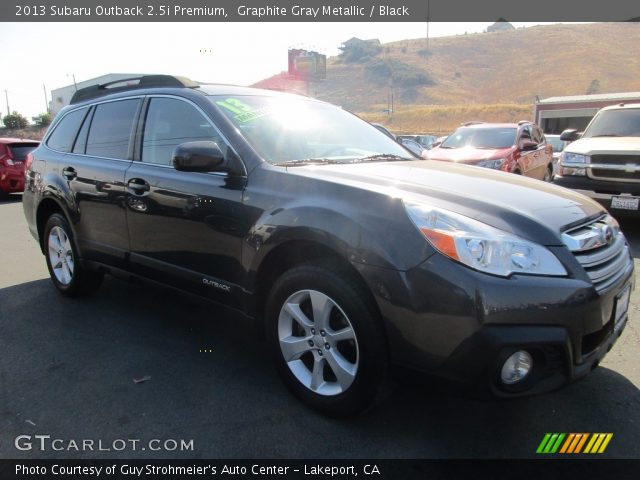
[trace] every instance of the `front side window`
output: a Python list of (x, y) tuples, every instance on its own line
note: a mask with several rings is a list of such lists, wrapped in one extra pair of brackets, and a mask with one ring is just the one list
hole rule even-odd
[(225, 156), (227, 148), (225, 143), (206, 118), (190, 104), (180, 99), (164, 98), (152, 98), (148, 108), (144, 127), (142, 153), (142, 162), (163, 165), (171, 165), (174, 148), (182, 143), (194, 141), (215, 141)]
[(278, 96), (214, 96), (213, 101), (222, 112), (243, 135), (264, 160), (274, 164), (290, 162), (300, 162), (349, 163), (366, 160), (415, 159), (410, 153), (396, 142), (367, 122), (335, 106), (302, 98)]
[(65, 115), (55, 127), (52, 133), (47, 140), (47, 146), (52, 149), (57, 151), (66, 153), (70, 152), (77, 134), (80, 126), (88, 109), (87, 108), (83, 108), (71, 112)]
[(533, 126), (532, 131), (532, 139), (536, 144), (540, 144), (543, 143), (543, 137), (542, 133), (539, 128)]
[(120, 159), (129, 159), (129, 146), (136, 113), (140, 99), (130, 99), (105, 103), (97, 105), (91, 124), (87, 140), (86, 155)]
[(490, 149), (507, 148), (514, 145), (517, 131), (516, 127), (479, 128), (477, 127), (461, 127), (451, 135), (441, 144), (440, 148), (462, 148), (466, 147)]

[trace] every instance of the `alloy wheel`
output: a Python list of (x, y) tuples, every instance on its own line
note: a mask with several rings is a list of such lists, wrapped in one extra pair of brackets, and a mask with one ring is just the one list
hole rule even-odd
[(57, 281), (63, 285), (69, 285), (73, 279), (74, 267), (74, 258), (70, 240), (64, 229), (58, 226), (54, 226), (49, 232), (48, 241), (48, 256), (51, 267)]
[(354, 329), (346, 314), (333, 299), (321, 292), (313, 290), (300, 290), (291, 295), (284, 303), (280, 311), (278, 322), (278, 336), (281, 353), (290, 370), (300, 383), (315, 393), (326, 396), (334, 396), (345, 392), (355, 380), (358, 371), (359, 359), (358, 343)]

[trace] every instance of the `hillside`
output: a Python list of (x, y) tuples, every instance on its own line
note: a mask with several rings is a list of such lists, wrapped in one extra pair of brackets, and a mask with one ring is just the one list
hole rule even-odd
[[(542, 98), (560, 95), (585, 94), (594, 83), (598, 93), (640, 90), (640, 23), (601, 23), (597, 24), (540, 26), (493, 33), (480, 33), (430, 39), (428, 50), (426, 39), (405, 40), (382, 45), (370, 55), (354, 59), (343, 55), (327, 59), (327, 79), (307, 85), (282, 74), (258, 82), (257, 86), (305, 92), (315, 97), (340, 105), (352, 111), (365, 112), (379, 120), (387, 116), (378, 115), (386, 108), (389, 94), (393, 91), (395, 107), (393, 123), (398, 124), (407, 110), (416, 111), (417, 106), (444, 105), (435, 111), (450, 110), (465, 114), (464, 109), (476, 104), (477, 112), (491, 112), (491, 118), (497, 113), (496, 104), (504, 105), (505, 116), (515, 108), (514, 118), (497, 115), (504, 120), (521, 119), (520, 112), (531, 112), (535, 96)], [(418, 115), (420, 124), (407, 128), (436, 131), (447, 130), (449, 126), (425, 124)], [(490, 118), (455, 118), (445, 114), (443, 119), (453, 124), (463, 120), (486, 120)]]

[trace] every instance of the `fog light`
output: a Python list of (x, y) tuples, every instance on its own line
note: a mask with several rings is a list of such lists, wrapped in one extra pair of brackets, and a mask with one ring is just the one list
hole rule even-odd
[(511, 355), (505, 362), (501, 371), (501, 379), (504, 384), (510, 385), (521, 381), (528, 375), (531, 370), (533, 362), (531, 355), (527, 351), (521, 350)]

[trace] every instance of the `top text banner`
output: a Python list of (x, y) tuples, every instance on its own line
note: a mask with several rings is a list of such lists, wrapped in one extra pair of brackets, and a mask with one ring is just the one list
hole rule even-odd
[(257, 22), (419, 22), (466, 21), (493, 22), (499, 19), (534, 22), (575, 21), (640, 21), (640, 3), (634, 0), (537, 0), (533, 2), (522, 0), (356, 0), (352, 2), (336, 0), (157, 0), (3, 0), (0, 4), (0, 21), (7, 22), (34, 21), (57, 22), (85, 22), (89, 21), (112, 22), (132, 21), (161, 22)]

